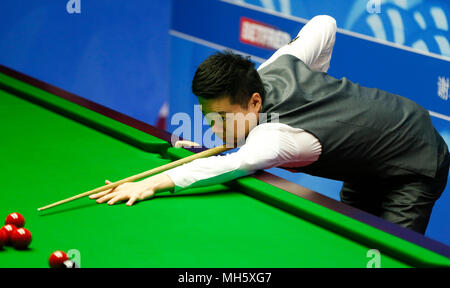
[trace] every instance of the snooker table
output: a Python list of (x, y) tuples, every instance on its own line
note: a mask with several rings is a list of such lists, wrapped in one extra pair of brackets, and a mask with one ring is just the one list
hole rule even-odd
[(159, 193), (152, 199), (140, 202), (130, 207), (123, 204), (110, 206), (85, 198), (39, 212), (37, 208), (104, 185), (104, 179), (115, 181), (190, 155), (205, 148), (194, 150), (171, 147), (171, 134), (93, 102), (18, 72), (0, 65), (0, 131), (2, 138), (0, 145), (1, 170), (0, 217), (5, 217), (11, 212), (20, 212), (26, 219), (26, 226), (34, 236), (28, 250), (20, 251), (8, 246), (0, 250), (0, 267), (48, 267), (48, 257), (55, 250), (77, 250), (82, 268), (101, 267), (309, 267), (367, 267), (373, 256), (372, 249), (379, 250), (379, 267), (450, 267), (450, 250), (448, 246), (344, 204), (263, 171), (220, 185), (188, 189), (175, 194), (166, 191)]

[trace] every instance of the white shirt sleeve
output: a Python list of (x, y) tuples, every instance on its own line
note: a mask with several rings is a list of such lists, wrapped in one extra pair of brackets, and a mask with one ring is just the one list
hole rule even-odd
[(259, 66), (258, 70), (262, 69), (282, 55), (289, 54), (295, 56), (301, 60), (313, 70), (323, 72), (327, 72), (329, 67), (333, 48), (335, 41), (335, 37), (337, 28), (335, 19), (333, 17), (325, 15), (319, 15), (308, 21), (295, 38), (288, 44), (279, 49), (265, 62)]
[(175, 192), (188, 188), (198, 187), (223, 183), (244, 176), (251, 174), (258, 170), (271, 168), (277, 166), (283, 166), (288, 167), (292, 166), (299, 167), (308, 165), (317, 160), (321, 153), (321, 146), (318, 140), (311, 134), (299, 128), (293, 128), (285, 124), (279, 123), (262, 123), (251, 130), (244, 145), (236, 152), (223, 155), (209, 157), (195, 160), (191, 162), (169, 170), (165, 172), (175, 184)]

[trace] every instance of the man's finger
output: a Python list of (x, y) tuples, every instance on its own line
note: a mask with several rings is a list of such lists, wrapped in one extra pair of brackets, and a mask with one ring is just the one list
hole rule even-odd
[[(109, 189), (105, 191), (94, 194), (89, 196), (90, 199), (98, 199), (96, 198), (102, 197), (114, 191), (115, 191), (118, 186), (116, 187), (115, 187), (111, 189)], [(107, 180), (105, 180), (105, 184), (107, 185), (112, 183), (111, 181)]]
[(104, 202), (109, 200), (113, 198), (118, 195), (118, 192), (113, 192), (111, 193), (110, 193), (98, 199), (97, 198), (97, 203), (104, 203)]
[[(116, 188), (120, 186), (121, 185), (111, 188), (113, 189), (108, 190), (109, 192), (107, 193), (109, 193), (116, 190)], [(111, 181), (107, 180), (105, 180), (105, 184), (108, 185), (112, 183)]]
[(137, 199), (138, 198), (134, 195), (132, 196), (131, 196), (129, 200), (126, 204), (128, 206), (130, 206), (134, 204)]
[(90, 195), (89, 198), (92, 199), (96, 199), (100, 197), (104, 197), (103, 196), (108, 194), (114, 190), (112, 189), (108, 189), (108, 190), (94, 194)]
[(186, 147), (188, 148), (193, 147), (201, 147), (201, 145), (197, 143), (191, 141), (185, 140), (178, 140), (174, 145), (175, 148)]
[(108, 202), (107, 204), (110, 205), (114, 205), (116, 202), (121, 201), (126, 199), (126, 195), (120, 194), (118, 194), (109, 201)]

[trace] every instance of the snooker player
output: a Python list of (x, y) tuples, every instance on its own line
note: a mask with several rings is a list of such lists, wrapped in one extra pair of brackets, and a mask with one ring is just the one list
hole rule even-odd
[(198, 68), (193, 79), (192, 88), (200, 103), (204, 114), (215, 112), (225, 119), (229, 114), (256, 115), (277, 115), (279, 121), (250, 121), (239, 130), (234, 129), (236, 125), (225, 125), (220, 120), (212, 123), (212, 131), (225, 141), (231, 132), (234, 144), (244, 139), (244, 143), (237, 152), (195, 160), (191, 162), (138, 182), (123, 184), (111, 190), (92, 195), (100, 203), (107, 202), (111, 205), (119, 201), (128, 200), (126, 205), (132, 205), (136, 201), (152, 197), (156, 191), (172, 189), (176, 192), (182, 189), (221, 183), (253, 173), (258, 170), (274, 167), (283, 167), (295, 172), (300, 172), (344, 182), (340, 194), (342, 202), (423, 234), (426, 229), (434, 203), (439, 198), (446, 186), (450, 159), (447, 145), (433, 126), (428, 111), (409, 99), (377, 89), (363, 87), (344, 78), (339, 80), (327, 75), (335, 39), (336, 23), (331, 16), (320, 15), (311, 19), (291, 42), (278, 50), (256, 70), (252, 62), (241, 56), (228, 52), (215, 54), (206, 59)]

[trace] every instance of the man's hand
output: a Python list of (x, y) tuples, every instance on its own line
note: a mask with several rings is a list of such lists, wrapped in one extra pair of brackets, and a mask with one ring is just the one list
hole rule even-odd
[[(90, 199), (97, 199), (96, 203), (103, 203), (107, 201), (110, 206), (120, 201), (128, 200), (126, 204), (127, 206), (131, 206), (137, 201), (138, 201), (153, 197), (155, 193), (154, 189), (145, 182), (141, 181), (139, 182), (131, 182), (122, 184), (114, 188), (89, 196)], [(105, 182), (106, 185), (111, 183), (108, 179)]]
[[(126, 204), (128, 206), (133, 205), (136, 201), (140, 201), (149, 198), (153, 197), (157, 191), (169, 189), (174, 187), (174, 183), (169, 176), (165, 173), (161, 173), (137, 182), (130, 182), (122, 184), (114, 188), (89, 196), (90, 199), (97, 199), (97, 203), (103, 203), (107, 201), (110, 206), (116, 203), (116, 202), (128, 200)], [(104, 183), (109, 184), (111, 183), (108, 179)]]

